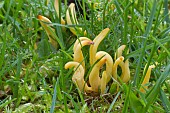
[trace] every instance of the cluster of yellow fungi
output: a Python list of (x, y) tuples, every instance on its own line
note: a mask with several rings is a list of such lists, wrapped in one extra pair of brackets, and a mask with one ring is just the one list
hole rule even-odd
[[(73, 61), (71, 61), (65, 64), (65, 69), (75, 68), (74, 69), (74, 73), (72, 79), (72, 80), (76, 85), (79, 89), (80, 91), (90, 93), (88, 92), (92, 92), (104, 94), (108, 83), (111, 79), (112, 78), (118, 82), (119, 83), (117, 70), (118, 66), (121, 68), (122, 72), (120, 76), (120, 80), (124, 83), (127, 83), (130, 79), (130, 74), (129, 63), (128, 59), (124, 61), (124, 56), (123, 58), (122, 54), (125, 49), (126, 45), (123, 45), (118, 48), (115, 55), (115, 60), (114, 62), (112, 58), (107, 52), (103, 51), (97, 51), (98, 47), (101, 42), (106, 36), (108, 33), (110, 29), (109, 28), (105, 28), (98, 36), (97, 35), (93, 41), (86, 37), (81, 37), (78, 39), (76, 41), (73, 48), (73, 53), (74, 51), (73, 57)], [(85, 73), (86, 68), (83, 54), (82, 49), (83, 46), (85, 46), (88, 45), (90, 46), (89, 53), (89, 59), (90, 65), (92, 68), (92, 69), (89, 75), (89, 84), (86, 83), (84, 79)], [(141, 92), (145, 92), (145, 89), (147, 89), (147, 86), (144, 86), (149, 83), (150, 76), (151, 72), (151, 69), (155, 67), (154, 65), (150, 65), (148, 69), (144, 79), (142, 85), (140, 89)], [(106, 69), (101, 72), (101, 67), (102, 69), (103, 65), (106, 65)]]
[[(78, 39), (76, 41), (73, 48), (74, 55), (73, 56), (73, 61), (71, 61), (65, 64), (65, 69), (71, 68), (74, 67), (74, 73), (72, 78), (73, 82), (77, 85), (80, 91), (89, 92), (94, 92), (104, 94), (106, 89), (106, 87), (109, 81), (113, 78), (116, 80), (117, 80), (117, 70), (118, 66), (120, 66), (122, 70), (122, 73), (120, 77), (122, 81), (126, 83), (127, 82), (130, 80), (130, 76), (129, 63), (127, 59), (124, 63), (124, 57), (122, 56), (122, 52), (125, 48), (126, 46), (124, 45), (120, 46), (117, 51), (116, 56), (115, 62), (114, 63), (112, 58), (107, 52), (103, 51), (97, 51), (98, 47), (101, 42), (106, 36), (110, 30), (109, 28), (105, 28), (98, 36), (97, 35), (93, 41), (86, 37), (81, 37)], [(90, 45), (89, 54), (90, 67), (91, 66), (93, 66), (91, 71), (89, 75), (89, 85), (85, 82), (84, 77), (85, 70), (86, 70), (84, 58), (81, 48), (86, 45)], [(101, 72), (101, 67), (102, 69), (103, 65), (106, 65), (105, 71)]]
[[(129, 63), (128, 58), (125, 62), (123, 57), (122, 54), (123, 50), (125, 49), (126, 45), (123, 45), (118, 48), (116, 52), (114, 62), (112, 58), (107, 52), (103, 51), (97, 51), (99, 45), (109, 32), (110, 30), (109, 28), (105, 28), (98, 36), (97, 35), (93, 41), (90, 39), (86, 37), (80, 37), (77, 39), (74, 45), (73, 50), (74, 54), (73, 55), (73, 61), (71, 61), (65, 64), (65, 69), (75, 68), (74, 69), (74, 73), (72, 77), (72, 80), (76, 85), (80, 91), (85, 92), (94, 92), (104, 94), (108, 83), (111, 79), (111, 78), (118, 82), (118, 77), (117, 70), (118, 66), (121, 68), (122, 72), (120, 76), (120, 80), (125, 83), (127, 83), (130, 79), (130, 74)], [(40, 23), (45, 30), (49, 38), (49, 42), (56, 48), (57, 48), (57, 42), (51, 33), (50, 30), (55, 31), (51, 26), (52, 26), (52, 22), (47, 18), (39, 14), (37, 18), (40, 20)], [(75, 8), (75, 4), (71, 3), (68, 8), (66, 12), (66, 22), (62, 17), (58, 20), (61, 20), (60, 24), (65, 25), (78, 25), (78, 22), (76, 16)], [(89, 54), (89, 62), (92, 69), (89, 75), (89, 84), (86, 83), (84, 79), (85, 72), (86, 68), (84, 58), (82, 51), (82, 47), (87, 45), (91, 46), (90, 47)], [(155, 67), (154, 65), (150, 66), (149, 66), (141, 87), (139, 91), (144, 92), (147, 88), (146, 84), (148, 84), (150, 78), (151, 70), (151, 69)], [(84, 36), (86, 35), (86, 31), (83, 31), (81, 27), (70, 27), (70, 31), (74, 34), (78, 36), (77, 32), (83, 32)], [(54, 6), (58, 17), (59, 19), (59, 4), (58, 0), (54, 0)], [(101, 72), (101, 67), (102, 69), (103, 65), (107, 65), (106, 66), (105, 70)], [(66, 30), (64, 26), (62, 26), (62, 30)]]

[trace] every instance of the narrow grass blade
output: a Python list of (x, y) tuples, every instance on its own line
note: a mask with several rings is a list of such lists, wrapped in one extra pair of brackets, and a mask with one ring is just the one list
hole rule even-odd
[(169, 19), (169, 12), (168, 14), (169, 10), (168, 5), (168, 0), (164, 0), (164, 10), (165, 8), (164, 12), (164, 16), (166, 16), (165, 19), (165, 20), (168, 24), (170, 22)]
[(2, 69), (2, 66), (4, 62), (5, 53), (6, 47), (6, 38), (4, 38), (3, 42), (4, 40), (2, 47), (0, 48), (1, 50), (0, 51), (1, 55), (0, 53), (0, 60), (1, 58), (0, 63), (0, 69)]
[(160, 97), (162, 101), (163, 106), (165, 109), (165, 110), (167, 113), (170, 112), (170, 102), (165, 93), (161, 88), (160, 93)]
[(170, 57), (170, 51), (163, 45), (158, 41), (155, 37), (151, 36), (154, 41), (159, 44), (159, 46), (163, 48), (168, 55), (169, 59)]
[(15, 89), (13, 89), (14, 97), (15, 98), (17, 98), (16, 105), (17, 107), (20, 103), (20, 99), (18, 98), (19, 94), (18, 96), (19, 92), (19, 88), (20, 82), (19, 83), (20, 79), (20, 73), (22, 69), (21, 70), (22, 66), (21, 68), (22, 62), (22, 56), (20, 53), (18, 56), (17, 65), (17, 69), (16, 78), (16, 82), (13, 84), (15, 84), (13, 88)]
[(130, 101), (129, 98), (131, 87), (131, 83), (128, 88), (126, 84), (124, 86), (125, 94), (126, 94), (123, 108), (122, 113), (127, 113), (128, 112), (129, 102)]
[(54, 110), (56, 101), (57, 89), (58, 79), (58, 77), (54, 88), (54, 92), (52, 100), (51, 108), (50, 109), (50, 113), (54, 113)]

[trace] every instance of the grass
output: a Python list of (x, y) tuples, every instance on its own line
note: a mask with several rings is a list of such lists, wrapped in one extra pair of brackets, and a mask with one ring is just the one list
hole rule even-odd
[[(112, 0), (108, 1), (96, 0), (91, 3), (84, 1), (82, 7), (84, 16), (80, 15), (78, 17), (79, 25), (87, 31), (87, 37), (93, 39), (105, 28), (110, 28), (110, 32), (100, 45), (97, 51), (103, 50), (109, 53), (114, 58), (114, 54), (119, 46), (124, 44), (128, 46), (129, 50), (129, 54), (123, 53), (125, 59), (129, 59), (131, 74), (131, 80), (126, 84), (120, 82), (121, 86), (118, 92), (108, 92), (111, 87), (111, 81), (107, 87), (107, 93), (99, 96), (86, 95), (77, 90), (76, 86), (72, 81), (73, 70), (64, 70), (64, 65), (69, 61), (71, 61), (73, 52), (72, 49), (75, 41), (78, 37), (72, 34), (67, 27), (66, 31), (63, 31), (60, 24), (53, 6), (53, 0), (4, 0), (0, 2), (0, 112), (8, 113), (11, 112), (17, 113), (24, 112), (33, 112), (37, 113), (42, 112), (59, 113), (80, 112), (84, 113), (87, 112), (103, 112), (112, 113), (110, 112), (137, 113), (141, 112), (144, 113), (148, 112), (165, 113), (170, 111), (170, 51), (170, 33), (169, 6), (170, 2), (167, 0)], [(55, 30), (54, 36), (60, 45), (56, 50), (48, 41), (47, 34), (41, 26), (37, 18), (39, 14), (43, 15), (49, 18), (53, 23)], [(140, 87), (146, 73), (144, 70), (145, 63), (147, 69), (151, 64), (155, 64), (157, 62), (156, 68), (152, 70), (149, 88), (144, 95), (139, 91)], [(65, 17), (67, 5), (64, 5), (59, 7), (63, 11), (58, 15)], [(88, 46), (83, 49), (87, 63), (88, 57)], [(90, 13), (86, 13), (85, 6), (86, 4)], [(37, 49), (35, 49), (35, 45), (37, 45)], [(90, 7), (94, 5), (97, 7)], [(117, 71), (120, 73), (121, 69)], [(88, 66), (90, 70), (90, 65)]]

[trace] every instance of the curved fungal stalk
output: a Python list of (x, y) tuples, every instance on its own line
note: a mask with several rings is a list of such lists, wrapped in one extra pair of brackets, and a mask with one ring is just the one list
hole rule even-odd
[(106, 70), (107, 78), (106, 83), (108, 83), (110, 81), (112, 74), (113, 61), (112, 57), (106, 52), (104, 51), (100, 51), (96, 53), (96, 57), (100, 58), (104, 56), (106, 60)]
[(74, 51), (74, 61), (81, 63), (84, 69), (85, 69), (85, 65), (84, 58), (81, 48), (86, 45), (90, 45), (93, 44), (93, 41), (92, 41), (88, 39), (89, 40), (84, 40), (80, 42), (77, 46)]
[(101, 31), (101, 33), (97, 36), (96, 36), (94, 40), (93, 39), (94, 44), (90, 46), (90, 54), (89, 52), (90, 56), (90, 65), (93, 65), (94, 64), (96, 60), (95, 61), (95, 57), (97, 50), (97, 49), (100, 43), (106, 36), (110, 30), (109, 28), (105, 28), (105, 29)]
[[(121, 77), (120, 77), (123, 82), (126, 83), (130, 80), (130, 75), (129, 62), (127, 59), (125, 62), (120, 62), (119, 65), (121, 67), (122, 71)], [(122, 54), (122, 53), (126, 46), (127, 45), (124, 45), (120, 46), (117, 50), (117, 51), (115, 55), (115, 59), (117, 56), (117, 58), (123, 55)], [(129, 52), (128, 50), (127, 54)], [(115, 73), (114, 76), (116, 76)]]
[[(53, 36), (51, 33), (50, 29), (54, 32), (56, 31), (54, 29), (50, 27), (50, 23), (52, 23), (49, 19), (41, 15), (37, 15), (39, 16), (37, 17), (40, 21), (41, 26), (45, 29), (46, 32), (49, 39), (49, 41), (53, 46), (54, 47), (57, 49), (58, 48), (58, 44), (56, 40), (55, 41), (55, 37), (51, 37)], [(44, 24), (44, 22), (45, 22), (45, 23)], [(45, 24), (46, 23), (48, 24)], [(51, 28), (48, 28), (49, 27)]]
[(114, 79), (117, 80), (117, 68), (120, 63), (123, 62), (124, 58), (123, 56), (119, 56), (121, 57), (117, 58), (113, 66), (113, 74), (112, 74)]
[(73, 67), (74, 67), (74, 71), (75, 71), (72, 77), (72, 81), (77, 85), (81, 92), (82, 91), (91, 91), (91, 87), (87, 87), (89, 86), (86, 84), (85, 85), (84, 76), (84, 70), (81, 64), (77, 62), (69, 62), (65, 64), (65, 69), (69, 69)]
[(103, 71), (101, 80), (101, 84), (100, 88), (101, 90), (101, 94), (105, 94), (103, 93), (105, 92), (107, 83), (106, 84), (107, 79), (107, 75), (106, 71)]
[[(58, 17), (59, 19), (59, 4), (58, 0), (55, 0), (54, 2), (54, 6)], [(61, 16), (61, 24), (64, 25), (65, 25), (65, 22), (63, 18)]]
[(87, 40), (91, 41), (89, 38), (85, 37), (81, 37), (77, 39), (74, 44), (73, 50), (74, 52), (78, 44), (82, 41)]
[[(72, 2), (69, 6), (69, 7), (66, 12), (66, 20), (68, 25), (77, 25), (78, 23), (76, 15), (75, 6), (74, 2), (73, 4)], [(82, 32), (82, 28), (78, 27), (70, 27), (70, 31), (74, 34), (77, 35), (77, 31), (78, 31)], [(84, 35), (86, 35), (86, 31), (84, 31)]]
[(122, 68), (122, 73), (120, 77), (123, 82), (126, 83), (130, 80), (130, 75), (129, 62), (127, 59), (125, 62), (126, 63), (122, 62), (119, 64), (123, 64), (119, 66)]
[(101, 78), (99, 76), (100, 69), (105, 62), (106, 62), (106, 58), (105, 57), (101, 58), (101, 57), (98, 58), (96, 57), (97, 60), (101, 60), (97, 62), (92, 69), (89, 76), (89, 82), (93, 91), (96, 92), (100, 91), (99, 90), (99, 88), (101, 84)]
[[(148, 89), (148, 86), (145, 85), (149, 83), (150, 76), (151, 74), (151, 70), (156, 67), (154, 66), (156, 65), (152, 65), (150, 66), (149, 67), (146, 74), (144, 79), (142, 83), (142, 85), (140, 89), (141, 92), (145, 93), (145, 89)], [(146, 66), (145, 67), (146, 69)], [(144, 68), (144, 70), (145, 70), (145, 69)]]
[[(115, 54), (115, 60), (121, 56), (122, 56), (123, 50), (125, 49), (126, 45), (121, 45), (117, 50)], [(122, 65), (123, 62), (119, 64), (120, 65)]]
[(122, 55), (122, 53), (126, 46), (127, 45), (121, 45), (117, 50), (116, 55), (117, 53), (117, 57), (123, 56)]

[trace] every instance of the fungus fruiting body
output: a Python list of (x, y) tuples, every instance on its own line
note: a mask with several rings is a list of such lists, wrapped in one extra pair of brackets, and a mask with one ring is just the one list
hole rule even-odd
[[(76, 13), (75, 8), (75, 4), (73, 3), (72, 2), (69, 6), (69, 7), (66, 12), (66, 20), (68, 25), (78, 25), (78, 22), (76, 16), (76, 15), (75, 11)], [(82, 32), (82, 28), (78, 27), (70, 27), (70, 31), (74, 34), (77, 35), (77, 31), (78, 31)], [(86, 35), (86, 31), (84, 31), (84, 35)]]
[[(130, 79), (130, 75), (129, 62), (127, 59), (125, 62), (122, 62), (122, 65), (120, 65), (122, 69), (121, 80), (125, 83), (127, 83)], [(120, 62), (120, 64), (121, 64), (121, 63)]]
[(81, 44), (81, 40), (82, 41), (88, 40), (91, 41), (89, 38), (85, 37), (80, 37), (75, 41), (73, 49), (74, 52), (77, 47), (80, 42)]
[[(130, 80), (130, 74), (129, 63), (128, 59), (124, 62), (119, 62), (119, 66), (121, 67), (122, 71), (121, 77), (120, 77), (123, 82), (126, 83)], [(117, 50), (117, 51), (115, 55), (116, 57), (114, 58), (118, 57), (117, 58), (121, 56), (122, 56), (123, 50), (125, 49), (126, 45), (124, 45), (120, 46)], [(115, 74), (114, 72), (114, 76), (117, 76)]]
[(115, 80), (117, 80), (117, 68), (120, 63), (123, 62), (124, 58), (125, 57), (121, 56), (120, 57), (116, 59), (115, 63), (114, 63), (112, 71), (114, 73), (112, 75)]
[[(151, 67), (150, 65), (147, 71), (143, 81), (141, 85), (142, 85), (140, 89), (141, 92), (145, 93), (145, 89), (148, 89), (148, 86), (146, 86), (149, 82), (150, 77), (151, 73), (151, 71), (154, 67), (155, 69), (155, 65), (151, 65)], [(144, 70), (145, 70), (145, 69), (144, 68)]]
[(55, 31), (54, 29), (50, 27), (50, 25), (52, 22), (47, 18), (41, 15), (37, 15), (39, 16), (37, 17), (40, 21), (40, 23), (45, 30), (49, 39), (49, 41), (53, 46), (54, 47), (57, 49), (58, 48), (58, 44), (56, 40), (55, 41), (55, 37), (51, 37), (54, 35), (52, 35), (50, 30), (51, 28), (52, 32), (56, 32)]
[[(58, 17), (59, 19), (59, 4), (58, 0), (54, 0), (54, 7), (56, 11)], [(61, 24), (65, 25), (65, 22), (63, 18), (61, 16)]]
[(101, 94), (105, 94), (104, 93), (106, 89), (107, 81), (107, 76), (106, 71), (103, 71), (101, 80), (101, 84), (100, 88), (101, 90)]
[(88, 40), (84, 40), (82, 41), (78, 44), (77, 45), (75, 48), (74, 53), (74, 61), (81, 63), (85, 70), (85, 65), (83, 53), (82, 54), (81, 48), (86, 45), (90, 45), (93, 44), (93, 41), (86, 39)]
[(99, 77), (100, 69), (105, 62), (106, 62), (106, 58), (102, 57), (104, 58), (100, 58), (100, 57), (95, 59), (99, 60), (94, 66), (91, 71), (90, 75), (89, 76), (89, 80), (90, 86), (91, 86), (93, 91), (96, 92), (100, 91), (99, 90), (99, 89), (101, 82), (101, 78)]
[(110, 30), (109, 28), (106, 28), (103, 30), (102, 31), (98, 36), (96, 36), (94, 40), (93, 39), (94, 44), (90, 46), (90, 54), (89, 52), (90, 56), (90, 64), (93, 65), (95, 61), (95, 57), (97, 50), (98, 47), (102, 40), (103, 40)]
[(84, 69), (82, 65), (80, 63), (76, 62), (69, 62), (65, 64), (65, 69), (68, 69), (74, 67), (74, 71), (75, 71), (72, 77), (72, 81), (77, 85), (81, 92), (82, 91), (84, 90), (87, 91), (91, 90), (91, 88), (87, 86), (87, 85), (84, 80)]
[(96, 53), (96, 57), (100, 58), (98, 57), (104, 57), (106, 60), (106, 72), (107, 76), (106, 83), (108, 83), (110, 81), (112, 74), (113, 61), (112, 57), (106, 52), (104, 51), (100, 51)]

